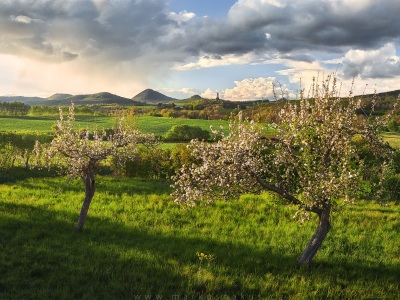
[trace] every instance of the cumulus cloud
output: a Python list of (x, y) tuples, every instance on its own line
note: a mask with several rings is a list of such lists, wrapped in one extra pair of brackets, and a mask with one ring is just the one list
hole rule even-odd
[(235, 81), (235, 87), (230, 89), (226, 89), (223, 93), (223, 98), (229, 100), (251, 100), (270, 99), (274, 99), (274, 92), (273, 87), (274, 83), (276, 84), (276, 77), (268, 77), (266, 78), (262, 77), (257, 78), (247, 78), (240, 81)]
[(168, 18), (178, 23), (179, 24), (186, 22), (196, 17), (196, 14), (192, 12), (189, 12), (185, 10), (179, 13), (173, 12), (168, 13)]
[(215, 99), (217, 95), (218, 91), (214, 90), (210, 88), (209, 88), (204, 91), (204, 92), (199, 95), (202, 97), (208, 99)]
[(344, 78), (358, 77), (365, 78), (392, 78), (400, 75), (400, 57), (396, 55), (396, 49), (393, 43), (389, 43), (375, 50), (351, 50), (346, 53), (343, 60), (343, 74)]

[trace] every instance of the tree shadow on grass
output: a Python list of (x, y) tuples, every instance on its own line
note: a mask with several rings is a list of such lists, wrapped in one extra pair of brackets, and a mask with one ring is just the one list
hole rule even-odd
[[(265, 292), (260, 286), (241, 283), (248, 278), (261, 278), (270, 273), (279, 281), (295, 276), (309, 275), (323, 280), (334, 281), (337, 275), (332, 269), (338, 266), (320, 262), (315, 269), (300, 269), (296, 267), (294, 258), (268, 248), (256, 249), (248, 245), (218, 241), (202, 236), (192, 236), (182, 233), (166, 235), (146, 228), (130, 228), (109, 219), (102, 219), (89, 216), (90, 225), (80, 235), (74, 232), (75, 214), (51, 211), (43, 207), (5, 203), (0, 202), (0, 210), (4, 216), (0, 220), (0, 298), (35, 299), (133, 299), (145, 299), (145, 295), (161, 295), (167, 300), (176, 295), (180, 295), (182, 300), (185, 295), (203, 296), (209, 293), (215, 295), (261, 295)], [(217, 257), (209, 271), (236, 280), (213, 283), (212, 290), (208, 290), (210, 282), (199, 282), (199, 261), (195, 253), (205, 249)], [(367, 284), (375, 280), (378, 272), (383, 280), (395, 283), (398, 275), (395, 268), (387, 270), (383, 273), (378, 270), (364, 266), (340, 264), (340, 268), (352, 270), (357, 273), (351, 276), (361, 276)]]
[[(121, 178), (114, 176), (96, 176), (96, 191), (94, 197), (94, 202), (97, 194), (106, 193), (110, 195), (121, 196), (124, 194), (133, 195), (153, 194), (160, 195), (170, 192), (171, 190), (169, 181), (161, 181), (148, 179), (132, 178)], [(23, 186), (28, 189), (35, 190), (39, 190), (46, 189), (60, 192), (61, 191), (85, 192), (85, 188), (81, 179), (71, 179), (67, 176), (60, 176), (55, 173), (47, 173), (45, 169), (44, 172), (24, 178), (17, 178), (22, 180), (29, 178), (41, 178), (45, 176), (42, 176), (48, 174), (48, 179), (38, 184), (38, 181), (31, 181), (27, 180), (20, 183)], [(1, 182), (1, 175), (0, 177), (0, 184), (5, 183), (14, 183), (18, 180), (14, 181), (9, 179), (7, 182)], [(25, 171), (28, 176), (30, 171)]]
[(24, 167), (13, 167), (13, 168), (6, 170), (0, 170), (0, 184), (14, 183), (18, 181), (24, 180), (30, 178), (42, 178), (51, 177), (53, 178), (59, 176), (58, 172), (56, 170), (52, 170), (50, 171), (46, 169), (28, 169)]

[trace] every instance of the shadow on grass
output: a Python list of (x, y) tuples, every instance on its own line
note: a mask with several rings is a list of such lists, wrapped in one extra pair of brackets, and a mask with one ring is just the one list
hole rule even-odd
[(7, 119), (13, 119), (30, 120), (42, 120), (51, 121), (55, 121), (60, 118), (59, 117), (58, 115), (53, 115), (55, 116), (0, 116), (0, 118)]
[(38, 178), (55, 177), (59, 176), (59, 175), (58, 171), (54, 170), (48, 171), (50, 170), (44, 169), (28, 169), (24, 167), (13, 167), (13, 168), (6, 170), (0, 170), (0, 184), (11, 183), (12, 183), (30, 178)]
[[(96, 195), (106, 194), (120, 196), (124, 194), (133, 195), (153, 194), (160, 195), (171, 192), (170, 181), (158, 181), (150, 179), (132, 178), (112, 176), (102, 176), (96, 175), (96, 191), (94, 197), (94, 201), (96, 201)], [(19, 178), (13, 181), (9, 175), (6, 174), (7, 182), (1, 182), (1, 175), (0, 178), (0, 183), (13, 183), (17, 181), (29, 178), (42, 178), (46, 175), (53, 178), (50, 178), (45, 181), (24, 181), (19, 184), (23, 185), (26, 188), (32, 190), (39, 190), (46, 189), (66, 192), (70, 191), (80, 193), (85, 191), (84, 185), (81, 179), (71, 179), (67, 176), (61, 176), (56, 171), (50, 172), (44, 170), (41, 176), (40, 172), (36, 175), (30, 174), (29, 170), (25, 171), (21, 170), (21, 176), (14, 175)], [(28, 177), (23, 178), (23, 174)]]
[[(77, 215), (59, 213), (28, 205), (0, 203), (0, 210), (7, 213), (7, 217), (3, 217), (0, 222), (1, 241), (0, 246), (0, 298), (35, 298), (79, 299), (83, 298), (134, 299), (135, 295), (196, 295), (208, 292), (203, 285), (196, 283), (196, 273), (198, 269), (198, 259), (195, 252), (208, 248), (218, 259), (216, 265), (223, 268), (227, 274), (244, 274), (257, 267), (255, 260), (265, 265), (267, 260), (280, 261), (284, 266), (293, 263), (292, 259), (278, 255), (266, 257), (265, 253), (243, 245), (239, 247), (233, 243), (222, 243), (207, 239), (178, 236), (166, 236), (138, 228), (128, 228), (108, 220), (102, 220), (89, 217), (87, 227), (81, 235), (73, 232)], [(224, 287), (223, 283), (219, 288), (219, 293), (242, 293), (253, 294), (258, 292), (241, 286), (238, 282)], [(260, 276), (264, 272), (259, 268)]]
[[(82, 234), (73, 233), (77, 215), (63, 212), (55, 212), (42, 207), (4, 203), (0, 202), (0, 211), (4, 213), (4, 217), (0, 219), (0, 299), (145, 299), (145, 295), (163, 295), (164, 299), (171, 299), (175, 295), (180, 295), (181, 299), (186, 295), (207, 295), (207, 285), (199, 282), (199, 262), (195, 252), (205, 249), (217, 257), (210, 270), (222, 276), (242, 279), (258, 277), (263, 278), (267, 273), (285, 280), (293, 276), (313, 276), (325, 281), (335, 281), (338, 274), (333, 270), (338, 268), (346, 270), (355, 278), (362, 277), (366, 284), (375, 280), (378, 274), (383, 280), (396, 283), (399, 270), (388, 268), (383, 272), (377, 269), (359, 265), (319, 263), (310, 269), (298, 269), (295, 264), (295, 258), (276, 253), (268, 248), (258, 250), (248, 245), (213, 240), (206, 237), (196, 237), (179, 233), (175, 235), (165, 235), (146, 228), (129, 228), (113, 221), (89, 216), (87, 226)], [(263, 293), (259, 287), (253, 285), (244, 286), (240, 280), (214, 282), (212, 294), (217, 295), (242, 295), (259, 295)]]

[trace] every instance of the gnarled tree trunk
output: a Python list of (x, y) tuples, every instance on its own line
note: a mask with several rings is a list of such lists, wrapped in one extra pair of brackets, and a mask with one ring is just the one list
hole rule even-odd
[(328, 233), (331, 227), (329, 222), (331, 210), (331, 206), (327, 205), (317, 213), (319, 217), (319, 221), (317, 229), (314, 235), (313, 235), (306, 248), (298, 260), (298, 265), (310, 264), (314, 256), (318, 250)]
[(81, 232), (83, 229), (84, 223), (85, 223), (90, 204), (94, 195), (95, 191), (95, 173), (94, 171), (90, 171), (85, 173), (82, 177), (82, 179), (85, 185), (85, 198), (83, 203), (78, 221), (76, 228), (76, 232)]

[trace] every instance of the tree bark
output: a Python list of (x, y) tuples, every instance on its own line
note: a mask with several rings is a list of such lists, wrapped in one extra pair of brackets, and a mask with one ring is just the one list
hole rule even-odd
[(298, 260), (299, 265), (311, 264), (313, 258), (316, 253), (322, 244), (330, 229), (330, 222), (329, 222), (331, 210), (331, 206), (328, 204), (322, 209), (317, 213), (319, 217), (319, 221), (318, 226), (314, 235), (313, 235), (306, 248)]
[(95, 175), (94, 171), (92, 172), (88, 171), (90, 172), (83, 174), (82, 179), (85, 185), (85, 198), (83, 203), (78, 221), (76, 228), (76, 232), (81, 232), (83, 229), (84, 224), (86, 220), (89, 207), (95, 192)]

